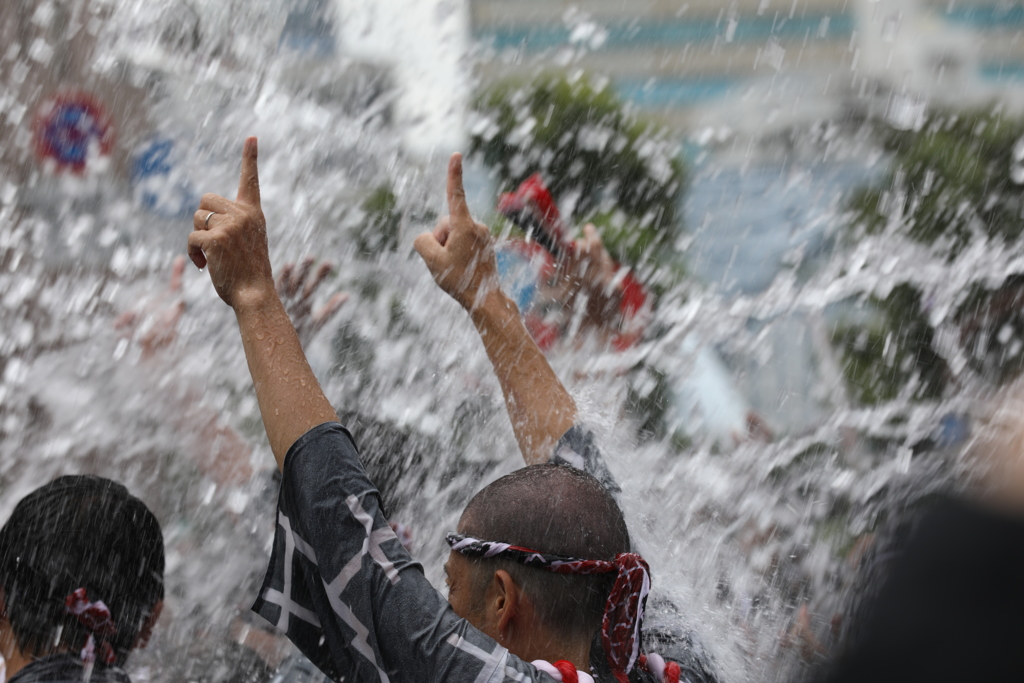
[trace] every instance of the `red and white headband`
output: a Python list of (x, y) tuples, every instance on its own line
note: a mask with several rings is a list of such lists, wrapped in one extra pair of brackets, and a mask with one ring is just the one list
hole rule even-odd
[(620, 682), (625, 683), (629, 672), (637, 662), (640, 655), (641, 633), (644, 611), (651, 584), (649, 567), (640, 555), (633, 553), (621, 553), (612, 560), (588, 560), (545, 553), (506, 543), (482, 540), (450, 532), (445, 538), (452, 550), (469, 557), (485, 558), (504, 557), (525, 565), (561, 574), (584, 575), (616, 572), (616, 577), (605, 606), (601, 628), (602, 643), (613, 673)]

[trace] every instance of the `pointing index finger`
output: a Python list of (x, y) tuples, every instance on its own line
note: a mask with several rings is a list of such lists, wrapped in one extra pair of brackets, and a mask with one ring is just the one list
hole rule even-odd
[(449, 213), (453, 218), (471, 219), (463, 184), (462, 154), (456, 152), (450, 157), (448, 169), (447, 194)]
[(257, 164), (258, 146), (256, 137), (250, 137), (245, 140), (243, 151), (239, 187), (237, 197), (238, 202), (259, 206), (260, 202), (260, 194)]

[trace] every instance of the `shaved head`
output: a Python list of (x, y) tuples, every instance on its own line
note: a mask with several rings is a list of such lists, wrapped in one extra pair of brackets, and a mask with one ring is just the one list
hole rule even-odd
[[(524, 468), (497, 480), (480, 491), (467, 505), (459, 524), (459, 533), (482, 539), (507, 543), (542, 552), (582, 559), (613, 560), (617, 554), (630, 552), (630, 539), (623, 515), (614, 499), (595, 478), (573, 467), (549, 464)], [(592, 637), (600, 627), (605, 604), (614, 579), (614, 575), (561, 575), (539, 568), (525, 566), (507, 558), (473, 559), (475, 591), (481, 601), (494, 571), (506, 570), (530, 599), (548, 628), (571, 637)]]

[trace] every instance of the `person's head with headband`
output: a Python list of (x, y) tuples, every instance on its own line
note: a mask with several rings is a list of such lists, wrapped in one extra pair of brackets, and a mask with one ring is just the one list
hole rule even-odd
[(447, 537), (452, 550), (445, 567), (451, 604), (458, 614), (524, 660), (567, 661), (584, 671), (606, 672), (621, 681), (638, 661), (644, 602), (651, 583), (645, 561), (630, 552), (630, 539), (623, 515), (610, 493), (598, 481), (582, 471), (563, 465), (537, 465), (516, 471), (483, 488), (467, 505), (456, 531)]
[(161, 527), (151, 511), (122, 485), (107, 479), (91, 476), (63, 476), (37, 489), (21, 500), (0, 532), (0, 650), (7, 662), (8, 677), (32, 663), (54, 655), (70, 655), (64, 658), (86, 667), (100, 669), (123, 665), (130, 651), (145, 644), (162, 607), (165, 558)]

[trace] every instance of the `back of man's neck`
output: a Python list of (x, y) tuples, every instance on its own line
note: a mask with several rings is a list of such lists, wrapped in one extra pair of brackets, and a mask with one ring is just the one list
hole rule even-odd
[(0, 655), (2, 655), (5, 663), (6, 673), (6, 680), (10, 680), (23, 668), (32, 662), (33, 658), (24, 656), (17, 644), (17, 640), (10, 625), (10, 622), (5, 618), (0, 618)]
[(540, 660), (550, 662), (564, 660), (570, 662), (580, 671), (590, 674), (590, 641), (577, 643), (561, 641), (547, 633), (539, 630), (531, 633), (527, 643), (521, 648), (508, 648), (517, 655), (516, 649), (524, 653), (520, 657), (527, 661)]
[(23, 669), (37, 660), (56, 654), (62, 654), (67, 652), (67, 648), (62, 646), (51, 652), (36, 656), (23, 653), (18, 645), (17, 640), (9, 621), (5, 618), (0, 618), (0, 656), (4, 658), (6, 680), (10, 681)]

